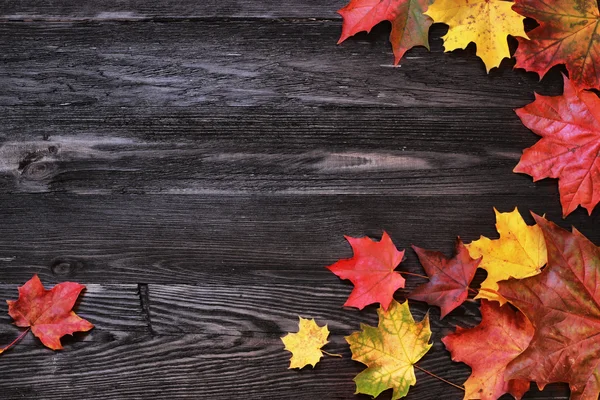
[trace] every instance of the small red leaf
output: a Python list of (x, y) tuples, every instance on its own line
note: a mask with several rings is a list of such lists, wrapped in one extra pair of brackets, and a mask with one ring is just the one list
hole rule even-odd
[(441, 314), (442, 318), (465, 301), (468, 296), (469, 285), (473, 279), (481, 259), (472, 259), (468, 251), (459, 238), (456, 244), (456, 254), (453, 259), (448, 259), (445, 255), (440, 252), (427, 250), (412, 246), (431, 281), (416, 288), (408, 297), (412, 299), (426, 302), (431, 305), (435, 305), (441, 307)]
[(40, 339), (44, 345), (54, 350), (63, 349), (59, 339), (65, 335), (80, 331), (88, 331), (94, 327), (91, 323), (81, 318), (71, 311), (80, 293), (86, 286), (76, 283), (68, 282), (60, 283), (50, 290), (45, 290), (37, 274), (19, 289), (19, 298), (15, 301), (7, 301), (9, 308), (9, 315), (15, 320), (15, 324), (20, 327), (30, 327), (34, 335)]
[(340, 260), (327, 268), (342, 279), (349, 279), (355, 287), (344, 305), (361, 309), (370, 304), (379, 303), (385, 311), (393, 299), (393, 295), (396, 290), (404, 287), (405, 279), (393, 269), (401, 262), (405, 251), (398, 251), (392, 242), (390, 237), (384, 232), (380, 242), (374, 242), (369, 237), (359, 238), (346, 237), (354, 252), (353, 258)]

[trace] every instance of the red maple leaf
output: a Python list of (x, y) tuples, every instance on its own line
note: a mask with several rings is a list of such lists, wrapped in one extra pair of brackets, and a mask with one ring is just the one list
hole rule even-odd
[(393, 295), (396, 290), (404, 287), (405, 279), (393, 269), (401, 262), (405, 251), (398, 251), (385, 231), (380, 241), (376, 243), (367, 237), (361, 238), (354, 238), (345, 236), (353, 249), (354, 255), (351, 259), (340, 260), (327, 268), (342, 279), (349, 279), (355, 286), (344, 306), (356, 307), (361, 309), (370, 304), (379, 303), (385, 311), (393, 299)]
[(63, 349), (59, 339), (65, 335), (80, 331), (88, 331), (94, 327), (91, 323), (81, 318), (71, 311), (80, 293), (86, 286), (76, 283), (68, 282), (60, 283), (50, 290), (45, 290), (37, 274), (19, 289), (19, 298), (15, 301), (7, 301), (9, 308), (9, 315), (14, 319), (17, 326), (30, 328), (33, 334), (40, 339), (44, 345), (54, 350)]
[(600, 70), (598, 66), (600, 62), (600, 15), (597, 0), (515, 0), (514, 10), (524, 16), (535, 19), (540, 25), (527, 34), (531, 40), (518, 37), (519, 45), (515, 55), (517, 61), (516, 67), (536, 72), (542, 77), (553, 66), (559, 64), (565, 64), (574, 85), (579, 89), (592, 88), (600, 88)]
[(510, 279), (499, 283), (499, 293), (525, 314), (535, 328), (535, 332), (528, 348), (507, 366), (506, 378), (533, 380), (542, 388), (548, 383), (557, 382), (568, 382), (572, 391), (572, 399), (597, 399), (600, 392), (600, 290), (600, 249), (574, 228), (572, 234), (539, 216), (533, 216), (543, 232), (548, 252), (548, 266), (538, 275), (520, 280)]
[(520, 161), (513, 171), (531, 175), (535, 181), (545, 178), (559, 178), (559, 189), (564, 216), (568, 215), (580, 205), (587, 209), (590, 214), (600, 200), (600, 99), (592, 92), (577, 90), (569, 79), (564, 77), (564, 95), (551, 97), (537, 95), (534, 102), (516, 111), (524, 124), (542, 138), (533, 146), (524, 151)]
[(467, 363), (472, 369), (472, 373), (464, 384), (465, 390), (465, 399), (471, 399), (494, 400), (506, 393), (512, 394), (516, 399), (520, 399), (530, 387), (530, 381), (521, 379), (505, 380), (504, 376), (507, 365), (526, 349), (531, 340), (535, 330), (523, 313), (513, 311), (509, 305), (500, 306), (497, 302), (482, 300), (481, 305), (482, 322), (472, 329), (457, 328), (456, 332), (443, 338), (442, 341), (451, 353), (454, 361)]
[(415, 246), (411, 246), (417, 254), (421, 263), (430, 279), (430, 281), (418, 287), (410, 293), (409, 298), (426, 302), (432, 305), (438, 305), (441, 309), (441, 314), (442, 318), (465, 301), (468, 296), (469, 285), (473, 279), (481, 259), (473, 259), (459, 237), (456, 243), (456, 254), (453, 259), (448, 259), (443, 253), (435, 251), (425, 250)]
[(364, 31), (369, 32), (374, 26), (383, 21), (390, 21), (392, 25), (390, 39), (395, 57), (395, 64), (398, 64), (405, 52), (414, 46), (423, 46), (429, 49), (428, 32), (433, 20), (424, 14), (432, 0), (351, 0), (349, 4), (337, 11), (343, 18), (342, 33), (338, 44), (359, 32)]

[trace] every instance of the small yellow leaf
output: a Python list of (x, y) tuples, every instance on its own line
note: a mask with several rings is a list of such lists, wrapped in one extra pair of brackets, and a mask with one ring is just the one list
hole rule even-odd
[(307, 365), (315, 366), (319, 361), (322, 355), (321, 347), (328, 343), (327, 339), (329, 332), (327, 325), (319, 327), (313, 319), (310, 320), (299, 317), (299, 331), (296, 333), (289, 333), (285, 336), (281, 338), (285, 346), (285, 350), (291, 351), (292, 355), (289, 368), (302, 368)]
[(370, 395), (375, 397), (385, 390), (393, 389), (392, 400), (406, 396), (410, 387), (416, 383), (413, 365), (425, 355), (432, 345), (428, 343), (431, 335), (428, 315), (421, 322), (415, 323), (410, 311), (407, 301), (401, 304), (393, 300), (387, 311), (378, 308), (379, 324), (377, 328), (361, 324), (362, 331), (356, 332), (345, 338), (350, 345), (352, 353), (352, 359), (361, 362), (369, 367), (354, 378), (356, 385), (356, 392)]
[(488, 72), (493, 68), (499, 66), (503, 58), (510, 57), (507, 35), (517, 36), (528, 38), (524, 30), (523, 17), (512, 10), (513, 2), (501, 0), (436, 0), (428, 9), (425, 14), (430, 16), (435, 22), (441, 22), (449, 25), (448, 33), (443, 37), (445, 50), (450, 51), (460, 48), (464, 49), (471, 41), (477, 45), (477, 54), (483, 61)]
[(496, 209), (496, 228), (501, 238), (492, 240), (483, 236), (478, 240), (466, 245), (472, 258), (483, 257), (479, 267), (487, 270), (487, 277), (482, 283), (480, 293), (475, 297), (498, 301), (502, 305), (507, 301), (500, 295), (495, 293), (498, 289), (498, 281), (514, 278), (521, 279), (538, 274), (547, 262), (547, 255), (546, 244), (541, 229), (536, 225), (528, 226), (519, 213), (518, 208), (511, 212), (499, 213)]

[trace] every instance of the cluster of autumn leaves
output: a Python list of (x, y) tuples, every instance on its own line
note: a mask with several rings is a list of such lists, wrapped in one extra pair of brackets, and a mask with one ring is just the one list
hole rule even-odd
[[(565, 65), (570, 79), (565, 78), (564, 95), (552, 98), (538, 96), (535, 102), (517, 111), (524, 124), (543, 139), (525, 151), (514, 172), (529, 174), (536, 180), (557, 177), (564, 216), (568, 215), (580, 205), (591, 213), (600, 200), (600, 102), (597, 96), (585, 89), (600, 89), (600, 13), (597, 0), (441, 0), (351, 0), (349, 4), (337, 12), (344, 18), (340, 42), (362, 31), (369, 31), (381, 21), (390, 21), (392, 25), (390, 37), (397, 65), (407, 50), (415, 46), (429, 47), (428, 32), (432, 23), (443, 23), (449, 26), (448, 33), (443, 37), (445, 50), (450, 51), (475, 43), (478, 55), (485, 64), (487, 71), (499, 66), (503, 59), (510, 56), (507, 35), (517, 37), (516, 66), (543, 76), (555, 65)], [(525, 17), (533, 19), (540, 25), (526, 33), (523, 22)]]
[[(439, 252), (412, 246), (430, 280), (408, 294), (407, 298), (440, 307), (442, 318), (464, 302), (473, 291), (480, 300), (481, 323), (473, 328), (466, 329), (458, 327), (455, 332), (441, 339), (455, 361), (466, 363), (473, 372), (464, 384), (464, 399), (497, 399), (507, 392), (519, 400), (534, 381), (541, 388), (552, 382), (567, 382), (571, 389), (571, 398), (578, 400), (597, 400), (600, 391), (600, 249), (575, 229), (570, 233), (534, 213), (535, 225), (528, 226), (516, 209), (508, 213), (496, 212), (498, 239), (481, 238), (465, 246), (458, 238), (454, 257), (448, 258)], [(366, 238), (347, 238), (354, 252), (352, 259), (341, 260), (327, 268), (341, 278), (350, 280), (355, 286), (344, 305), (361, 309), (369, 304), (380, 303), (378, 327), (361, 324), (361, 330), (346, 337), (354, 359), (368, 366), (354, 378), (357, 392), (376, 396), (391, 388), (393, 400), (403, 397), (415, 382), (414, 365), (429, 351), (431, 333), (428, 316), (418, 323), (413, 320), (408, 301), (399, 304), (393, 297), (396, 290), (404, 287), (405, 280), (395, 268), (402, 260), (405, 251), (398, 251), (385, 232), (378, 243)], [(292, 352), (290, 368), (301, 368), (309, 364), (314, 366), (322, 356), (320, 348), (327, 343), (328, 326), (320, 327), (314, 321), (300, 318), (299, 333), (290, 333), (282, 338), (286, 349)], [(477, 268), (485, 269), (488, 275), (478, 290), (470, 286)]]

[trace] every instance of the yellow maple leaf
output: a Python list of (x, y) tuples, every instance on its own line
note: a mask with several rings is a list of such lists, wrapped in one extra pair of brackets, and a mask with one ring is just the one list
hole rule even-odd
[(327, 339), (329, 332), (327, 325), (319, 327), (313, 319), (310, 320), (299, 317), (299, 331), (296, 333), (289, 333), (280, 339), (284, 342), (285, 350), (291, 351), (292, 355), (289, 368), (302, 368), (307, 365), (315, 366), (319, 361), (323, 354), (320, 348), (328, 343)]
[(513, 2), (501, 0), (436, 0), (428, 9), (425, 14), (431, 17), (436, 22), (441, 22), (449, 25), (448, 33), (443, 37), (445, 50), (450, 51), (460, 48), (464, 49), (471, 41), (477, 45), (477, 54), (483, 61), (488, 73), (493, 68), (499, 66), (503, 58), (510, 57), (507, 35), (517, 36), (528, 38), (524, 30), (523, 17), (512, 10)]
[(517, 208), (513, 212), (501, 213), (494, 209), (496, 216), (496, 228), (501, 238), (493, 240), (483, 236), (466, 246), (472, 258), (484, 257), (478, 267), (487, 270), (487, 277), (482, 283), (480, 293), (475, 297), (498, 301), (503, 304), (507, 301), (494, 291), (498, 290), (498, 281), (513, 278), (521, 279), (538, 274), (547, 262), (547, 255), (546, 244), (541, 229), (536, 225), (530, 226), (525, 223)]
[(416, 383), (413, 365), (426, 354), (432, 345), (428, 343), (431, 335), (428, 316), (426, 315), (422, 321), (415, 323), (410, 311), (407, 301), (401, 304), (393, 300), (387, 311), (378, 308), (379, 323), (377, 328), (361, 324), (361, 332), (355, 332), (345, 338), (350, 345), (352, 353), (352, 359), (369, 366), (354, 378), (356, 385), (356, 392), (370, 395), (375, 397), (385, 390), (393, 389), (392, 400), (406, 396), (410, 387)]

